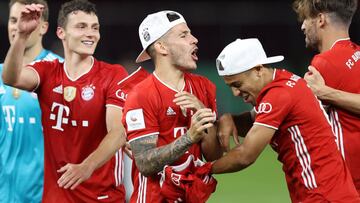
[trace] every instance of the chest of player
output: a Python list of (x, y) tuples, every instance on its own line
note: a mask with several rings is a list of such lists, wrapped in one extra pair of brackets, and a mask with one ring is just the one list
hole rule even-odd
[(104, 120), (106, 107), (105, 107), (107, 88), (106, 78), (98, 77), (95, 75), (91, 77), (89, 76), (83, 77), (75, 81), (72, 81), (63, 75), (60, 74), (52, 80), (44, 80), (39, 89), (39, 98), (42, 109), (43, 116), (48, 120), (53, 129), (62, 131), (66, 128), (77, 128), (82, 127), (88, 129), (100, 120)]
[(193, 111), (189, 109), (183, 108), (175, 104), (172, 100), (175, 98), (173, 93), (173, 95), (168, 97), (170, 98), (169, 99), (161, 101), (159, 104), (157, 112), (157, 121), (159, 128), (160, 135), (164, 135), (168, 141), (170, 141), (179, 137), (186, 132), (190, 125), (191, 118), (194, 112)]

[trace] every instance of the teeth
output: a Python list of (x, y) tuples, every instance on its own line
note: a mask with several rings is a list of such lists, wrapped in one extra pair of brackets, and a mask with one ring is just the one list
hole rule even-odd
[(92, 41), (83, 41), (81, 42), (87, 45), (93, 45), (95, 43)]

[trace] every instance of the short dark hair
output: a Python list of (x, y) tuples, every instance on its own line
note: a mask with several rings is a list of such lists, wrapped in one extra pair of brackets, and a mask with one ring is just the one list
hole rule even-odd
[(61, 9), (60, 9), (57, 22), (59, 27), (65, 27), (67, 22), (67, 18), (69, 14), (75, 11), (82, 11), (88, 14), (94, 13), (93, 14), (97, 15), (96, 5), (92, 3), (87, 0), (72, 0), (62, 4)]
[(47, 22), (48, 21), (49, 13), (48, 5), (46, 0), (10, 0), (9, 4), (9, 8), (10, 10), (12, 6), (16, 3), (24, 4), (25, 5), (34, 3), (36, 4), (40, 4), (44, 6), (44, 8), (42, 14), (42, 19)]
[(314, 17), (321, 13), (334, 13), (337, 18), (343, 23), (347, 25), (350, 25), (352, 18), (356, 11), (358, 4), (358, 0), (295, 0), (293, 3), (293, 7), (294, 11), (298, 14), (299, 21), (302, 21), (308, 17)]

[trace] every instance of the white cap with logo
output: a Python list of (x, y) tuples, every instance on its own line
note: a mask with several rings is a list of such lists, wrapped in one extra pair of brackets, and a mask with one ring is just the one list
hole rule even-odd
[(251, 38), (247, 39), (237, 39), (225, 47), (217, 58), (216, 63), (217, 68), (219, 76), (226, 76), (238, 74), (244, 72), (253, 68), (257, 66), (257, 65), (268, 64), (282, 61), (284, 58), (283, 56), (279, 56), (267, 57), (265, 52), (260, 42), (257, 38)]
[(139, 35), (143, 49), (143, 50), (139, 55), (136, 60), (137, 63), (150, 59), (150, 57), (147, 53), (146, 50), (151, 44), (162, 36), (169, 30), (176, 25), (182, 23), (187, 23), (183, 17), (180, 13), (174, 11), (166, 10), (165, 11), (161, 11), (148, 15), (142, 22), (139, 27)]

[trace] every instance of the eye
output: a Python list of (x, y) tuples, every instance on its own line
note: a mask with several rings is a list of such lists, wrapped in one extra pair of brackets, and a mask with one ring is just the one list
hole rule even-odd
[(9, 23), (14, 24), (16, 24), (17, 20), (14, 18), (10, 18), (9, 21)]

